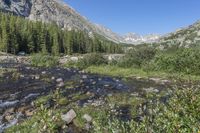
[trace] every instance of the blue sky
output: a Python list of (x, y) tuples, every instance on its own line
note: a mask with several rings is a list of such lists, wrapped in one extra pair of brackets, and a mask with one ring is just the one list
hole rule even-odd
[(174, 31), (179, 28), (187, 26), (195, 22), (200, 19), (200, 0), (65, 0), (65, 2), (71, 6), (82, 15), (87, 17), (90, 21), (96, 23), (101, 24), (111, 29), (115, 32), (122, 34), (129, 32), (133, 32), (138, 33), (143, 35), (145, 34), (154, 33), (163, 34), (168, 33)]

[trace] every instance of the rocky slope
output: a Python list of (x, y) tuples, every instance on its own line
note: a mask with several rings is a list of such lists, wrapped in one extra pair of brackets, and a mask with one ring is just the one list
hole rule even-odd
[(96, 24), (94, 24), (78, 13), (68, 5), (60, 0), (0, 0), (0, 10), (4, 12), (11, 12), (17, 15), (19, 15), (27, 18), (31, 20), (41, 21), (49, 23), (55, 23), (61, 27), (69, 30), (73, 29), (85, 31), (90, 35), (98, 34), (112, 41), (120, 43), (128, 43), (135, 44), (145, 42), (150, 42), (155, 41), (157, 40), (157, 36), (150, 36), (146, 37), (138, 36), (140, 37), (130, 36), (122, 36), (115, 33), (109, 29), (103, 26)]
[(187, 48), (190, 47), (194, 47), (200, 44), (200, 21), (197, 21), (197, 22), (187, 27), (183, 28), (171, 33), (160, 38), (159, 44), (161, 44), (161, 46), (170, 47), (174, 47), (172, 46), (179, 47), (183, 47)]

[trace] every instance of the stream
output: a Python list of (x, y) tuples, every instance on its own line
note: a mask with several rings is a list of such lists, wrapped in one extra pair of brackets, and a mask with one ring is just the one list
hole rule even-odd
[(29, 66), (24, 64), (12, 63), (1, 63), (0, 68), (5, 71), (0, 77), (0, 133), (7, 128), (8, 128), (27, 118), (30, 114), (33, 107), (32, 102), (41, 96), (44, 96), (55, 90), (57, 88), (64, 88), (66, 87), (65, 83), (69, 81), (70, 82), (74, 82), (78, 83), (73, 88), (66, 92), (66, 95), (69, 95), (78, 93), (85, 94), (89, 92), (95, 94), (88, 99), (77, 101), (80, 106), (90, 103), (98, 105), (99, 104), (103, 104), (102, 97), (115, 93), (119, 93), (128, 92), (131, 96), (142, 97), (144, 93), (148, 93), (151, 92), (155, 93), (159, 93), (164, 90), (167, 90), (171, 85), (170, 81), (166, 80), (154, 79), (153, 78), (148, 80), (140, 78), (131, 78), (124, 82), (121, 78), (113, 78), (111, 77), (92, 74), (85, 73), (84, 71), (80, 71), (76, 69), (64, 68), (54, 67), (56, 68), (38, 68)]

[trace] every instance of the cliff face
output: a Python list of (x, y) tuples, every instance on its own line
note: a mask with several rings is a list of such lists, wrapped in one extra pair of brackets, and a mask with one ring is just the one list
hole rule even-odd
[(61, 27), (69, 30), (74, 29), (82, 30), (87, 32), (91, 32), (92, 30), (92, 28), (90, 22), (88, 21), (80, 15), (77, 12), (67, 5), (66, 4), (59, 1), (49, 0), (32, 0), (32, 6), (31, 11), (28, 18), (31, 20), (39, 20), (45, 22), (53, 22), (60, 26)]
[(0, 9), (5, 12), (11, 12), (17, 15), (25, 17), (30, 19), (31, 20), (41, 21), (49, 23), (55, 23), (61, 27), (64, 28), (71, 30), (72, 29), (84, 30), (85, 31), (90, 32), (92, 31), (92, 27), (90, 22), (80, 15), (74, 10), (70, 7), (64, 3), (60, 2), (62, 1), (54, 0), (1, 0), (0, 3)]
[(24, 16), (24, 17), (28, 17), (30, 14), (31, 9), (32, 5), (32, 4), (31, 0), (0, 0), (0, 9), (5, 12), (11, 12), (17, 15)]

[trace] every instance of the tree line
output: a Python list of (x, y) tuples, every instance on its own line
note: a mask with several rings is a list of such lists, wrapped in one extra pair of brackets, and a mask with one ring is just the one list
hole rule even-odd
[(36, 21), (30, 21), (21, 17), (10, 14), (4, 13), (0, 13), (0, 51), (9, 53), (16, 54), (21, 51), (23, 51), (29, 54), (34, 53), (40, 53), (56, 55), (60, 55), (61, 53), (70, 55), (71, 54), (78, 53), (82, 54), (87, 53), (91, 53), (95, 52), (100, 53), (122, 53), (122, 46), (97, 35), (90, 37), (86, 32), (73, 30), (69, 31), (62, 29), (55, 24), (49, 24), (43, 23), (39, 21), (35, 22)]

